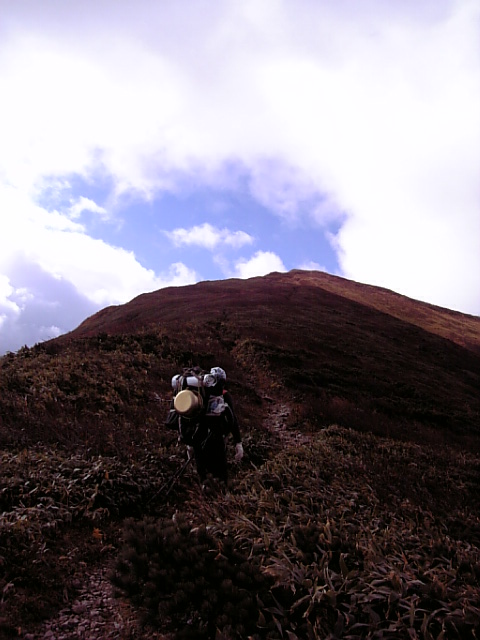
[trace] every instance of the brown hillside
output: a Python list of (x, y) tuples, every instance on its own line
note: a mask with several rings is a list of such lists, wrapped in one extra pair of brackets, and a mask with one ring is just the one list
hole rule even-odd
[[(411, 300), (388, 291), (315, 272), (293, 272), (243, 280), (208, 282), (141, 295), (125, 305), (103, 309), (66, 336), (0, 357), (0, 638), (88, 637), (92, 640), (132, 638), (258, 640), (336, 638), (365, 638), (477, 640), (480, 636), (480, 319)], [(171, 397), (170, 380), (183, 366), (225, 367), (240, 423), (246, 456), (235, 465), (231, 440), (228, 444), (229, 474), (228, 490), (213, 483), (202, 489), (193, 462), (184, 473), (186, 453), (175, 432), (164, 424)]]
[(116, 333), (123, 331), (135, 331), (140, 327), (178, 320), (175, 308), (167, 309), (169, 305), (188, 305), (196, 317), (211, 319), (221, 309), (221, 305), (210, 306), (204, 296), (211, 295), (232, 307), (249, 303), (244, 300), (253, 295), (252, 303), (258, 303), (258, 296), (267, 295), (269, 303), (274, 299), (275, 291), (289, 287), (313, 287), (333, 293), (389, 315), (478, 352), (480, 348), (480, 318), (414, 300), (383, 288), (363, 284), (322, 272), (294, 270), (286, 274), (275, 273), (268, 276), (246, 280), (228, 280), (212, 282), (205, 282), (190, 286), (163, 289), (156, 292), (139, 296), (126, 305), (106, 308), (85, 321), (71, 336), (93, 335), (101, 331)]
[(309, 276), (301, 271), (291, 273), (299, 284), (309, 282), (323, 288), (389, 314), (399, 319), (418, 326), (430, 332), (451, 340), (478, 352), (480, 348), (480, 318), (419, 301), (403, 296), (385, 288), (370, 286), (334, 276), (325, 273), (311, 272)]
[[(294, 271), (244, 280), (204, 282), (191, 286), (166, 289), (142, 295), (125, 305), (107, 308), (88, 319), (73, 332), (59, 339), (61, 343), (102, 334), (117, 335), (149, 331), (180, 338), (185, 348), (185, 364), (189, 364), (194, 352), (204, 353), (203, 364), (207, 366), (216, 358), (226, 362), (234, 379), (256, 378), (260, 373), (285, 393), (301, 402), (308, 397), (321, 421), (336, 415), (324, 415), (339, 406), (348, 413), (351, 425), (375, 429), (375, 421), (369, 417), (379, 412), (398, 424), (405, 420), (437, 429), (446, 427), (452, 436), (477, 435), (480, 422), (480, 319), (412, 300), (391, 292), (317, 272)], [(401, 427), (405, 437), (413, 430)]]

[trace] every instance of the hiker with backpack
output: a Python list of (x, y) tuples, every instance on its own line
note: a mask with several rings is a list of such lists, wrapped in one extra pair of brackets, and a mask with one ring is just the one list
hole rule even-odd
[(186, 444), (188, 457), (194, 457), (199, 475), (202, 482), (206, 480), (209, 474), (223, 482), (228, 482), (228, 469), (225, 439), (231, 433), (235, 446), (235, 461), (239, 462), (243, 456), (242, 440), (231, 394), (226, 389), (226, 373), (221, 367), (213, 367), (208, 374), (197, 367), (185, 370), (172, 378), (172, 386), (174, 394), (173, 403), (168, 422), (177, 421), (180, 440)]

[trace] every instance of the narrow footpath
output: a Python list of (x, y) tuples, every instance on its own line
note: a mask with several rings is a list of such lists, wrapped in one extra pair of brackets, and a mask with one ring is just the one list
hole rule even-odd
[[(77, 597), (69, 603), (53, 618), (45, 622), (36, 633), (26, 633), (21, 636), (24, 640), (131, 640), (140, 638), (138, 632), (137, 613), (130, 606), (128, 602), (114, 596), (113, 588), (107, 577), (108, 570), (107, 566), (99, 566), (88, 573)], [(150, 632), (147, 637), (159, 639), (163, 637)]]

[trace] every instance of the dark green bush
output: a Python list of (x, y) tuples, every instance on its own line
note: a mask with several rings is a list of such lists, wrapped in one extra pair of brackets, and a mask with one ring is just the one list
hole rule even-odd
[(268, 598), (271, 581), (262, 573), (258, 559), (250, 559), (236, 548), (230, 536), (214, 537), (204, 525), (195, 528), (179, 515), (173, 519), (146, 519), (140, 522), (129, 520), (125, 528), (124, 544), (111, 577), (113, 584), (136, 604), (147, 609), (152, 622), (159, 622), (170, 627), (176, 634), (175, 638), (215, 638), (218, 631), (228, 638), (245, 638), (256, 631), (259, 614), (259, 600)]

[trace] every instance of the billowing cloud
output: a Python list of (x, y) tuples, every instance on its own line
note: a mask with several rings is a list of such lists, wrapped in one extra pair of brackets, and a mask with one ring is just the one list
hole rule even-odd
[[(71, 220), (69, 216), (56, 211), (51, 212), (31, 203), (27, 197), (19, 197), (19, 191), (13, 189), (0, 191), (0, 197), (6, 205), (5, 214), (0, 220), (0, 247), (0, 265), (4, 274), (14, 272), (22, 257), (28, 262), (36, 263), (45, 271), (57, 277), (61, 277), (73, 282), (77, 289), (98, 305), (126, 301), (139, 293), (164, 286), (171, 279), (157, 276), (153, 271), (142, 266), (132, 252), (109, 244), (100, 239), (90, 237), (82, 225)], [(186, 277), (182, 284), (194, 281), (196, 276), (192, 271), (175, 267), (173, 280), (178, 281), (180, 272)]]
[(78, 325), (84, 319), (98, 310), (98, 306), (77, 290), (71, 282), (53, 276), (34, 263), (23, 260), (12, 266), (15, 280), (9, 282), (7, 291), (0, 292), (0, 353), (16, 350), (25, 344), (29, 345), (56, 337)]
[(258, 251), (249, 259), (241, 259), (236, 262), (233, 276), (246, 279), (247, 278), (266, 275), (273, 272), (285, 272), (286, 269), (280, 257), (273, 252), (265, 251)]
[(221, 229), (216, 228), (209, 223), (202, 223), (204, 224), (194, 226), (188, 229), (184, 228), (177, 228), (170, 232), (166, 232), (166, 234), (175, 246), (197, 246), (212, 250), (220, 246), (225, 246), (233, 248), (239, 248), (245, 245), (252, 244), (254, 241), (253, 237), (242, 231), (231, 231), (225, 228)]
[[(178, 194), (185, 188), (247, 189), (250, 197), (289, 228), (304, 225), (316, 233), (328, 233), (343, 276), (388, 287), (410, 296), (480, 315), (480, 217), (478, 213), (478, 177), (480, 173), (480, 6), (476, 0), (439, 0), (434, 3), (340, 0), (335, 3), (287, 0), (153, 3), (147, 0), (62, 3), (51, 0), (17, 0), (2, 7), (0, 65), (0, 265), (4, 306), (0, 317), (14, 318), (18, 286), (13, 268), (19, 255), (52, 277), (71, 284), (79, 295), (101, 306), (171, 282), (185, 283), (201, 276), (182, 262), (173, 267), (143, 264), (135, 253), (90, 228), (92, 217), (98, 224), (121, 218), (124, 198), (150, 202), (165, 193)], [(201, 225), (170, 230), (170, 240), (179, 247), (240, 248), (252, 243), (251, 234), (219, 227), (215, 217)], [(71, 175), (90, 185), (107, 176), (110, 189), (105, 201), (72, 189), (66, 208), (44, 202), (53, 183), (66, 185)], [(269, 261), (275, 270), (287, 263), (286, 257), (255, 232), (257, 255), (235, 267), (242, 277)], [(156, 231), (169, 228), (161, 214), (154, 214)], [(323, 256), (311, 255), (311, 261), (322, 264)], [(333, 220), (338, 227), (333, 236), (329, 226)]]
[[(101, 265), (93, 264), (91, 272), (83, 259), (83, 268), (79, 260), (77, 264), (57, 265), (57, 271), (67, 273), (69, 278), (53, 273), (49, 266), (43, 268), (35, 261), (31, 261), (23, 255), (16, 256), (6, 268), (10, 276), (0, 276), (0, 354), (8, 350), (13, 351), (26, 344), (31, 345), (67, 332), (104, 306), (126, 302), (140, 293), (168, 286), (180, 286), (198, 281), (198, 275), (181, 263), (172, 264), (167, 272), (156, 276), (139, 265), (131, 254), (109, 247), (101, 247), (95, 256)], [(95, 250), (94, 246), (88, 247), (88, 238), (84, 237), (85, 245), (90, 251), (90, 257)], [(81, 287), (77, 288), (72, 282), (80, 282)]]
[(90, 314), (104, 306), (126, 302), (140, 293), (170, 286), (189, 284), (198, 281), (199, 275), (182, 263), (173, 263), (166, 272), (157, 274), (141, 265), (133, 253), (89, 236), (82, 225), (70, 219), (69, 215), (43, 209), (14, 188), (0, 188), (0, 194), (4, 207), (0, 225), (0, 351), (14, 350), (25, 344), (32, 344), (72, 329)]

